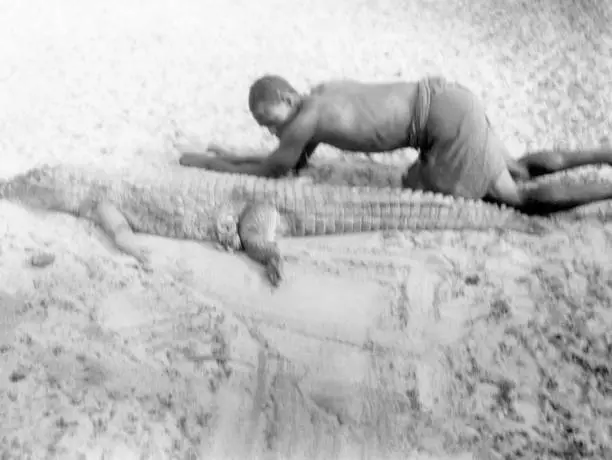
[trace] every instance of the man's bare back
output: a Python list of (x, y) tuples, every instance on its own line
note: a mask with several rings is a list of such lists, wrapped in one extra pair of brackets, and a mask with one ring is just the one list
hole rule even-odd
[(483, 106), (472, 92), (461, 84), (448, 82), (443, 77), (428, 77), (415, 82), (363, 83), (351, 80), (328, 81), (318, 85), (307, 95), (300, 95), (283, 77), (268, 75), (255, 81), (249, 92), (249, 108), (256, 122), (279, 138), (279, 146), (267, 157), (238, 155), (212, 143), (206, 147), (208, 154), (193, 153), (184, 148), (179, 162), (183, 165), (225, 172), (250, 174), (267, 177), (279, 177), (304, 167), (319, 144), (327, 144), (342, 150), (375, 153), (410, 147), (419, 150), (419, 158), (405, 173), (403, 183), (405, 187), (477, 199), (482, 198), (511, 205), (529, 213), (544, 214), (603, 199), (612, 198), (612, 184), (592, 184), (570, 187), (564, 184), (540, 184), (533, 187), (519, 189), (515, 181), (586, 164), (603, 163), (612, 164), (612, 149), (606, 148), (587, 151), (544, 151), (527, 155), (519, 161), (513, 160), (503, 143), (490, 125)]
[(312, 141), (328, 144), (342, 150), (372, 153), (389, 151), (397, 149), (416, 146), (410, 144), (408, 128), (413, 118), (413, 110), (418, 88), (417, 83), (364, 83), (348, 80), (342, 80), (323, 83), (315, 87), (304, 102), (308, 104), (316, 104), (318, 113), (318, 126)]

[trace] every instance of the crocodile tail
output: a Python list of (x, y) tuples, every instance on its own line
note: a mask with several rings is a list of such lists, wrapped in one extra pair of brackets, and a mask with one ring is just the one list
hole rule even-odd
[(511, 208), (486, 203), (480, 200), (463, 199), (435, 193), (393, 188), (349, 187), (314, 184), (284, 191), (285, 197), (293, 194), (293, 199), (285, 199), (284, 208), (294, 215), (292, 233), (297, 236), (376, 231), (382, 230), (487, 229), (491, 228), (510, 229), (530, 233), (539, 233), (548, 231), (547, 226)]
[(430, 230), (467, 230), (506, 229), (528, 233), (539, 234), (548, 232), (550, 228), (544, 221), (540, 222), (510, 207), (487, 203), (481, 200), (458, 198), (437, 193), (406, 190), (396, 193), (385, 190), (381, 190), (376, 206), (372, 206), (373, 211), (380, 213), (380, 219), (374, 219), (382, 224), (383, 229), (389, 228), (403, 230), (415, 229)]

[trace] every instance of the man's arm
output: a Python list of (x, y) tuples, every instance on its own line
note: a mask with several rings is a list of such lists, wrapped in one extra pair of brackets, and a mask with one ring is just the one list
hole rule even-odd
[(193, 152), (186, 150), (183, 151), (179, 161), (180, 165), (187, 166), (205, 168), (215, 152), (219, 156), (216, 158), (232, 164), (241, 164), (261, 162), (265, 157), (262, 155), (239, 155), (231, 153), (225, 154), (220, 154), (218, 150), (210, 149), (211, 154)]
[(544, 216), (554, 212), (565, 211), (581, 205), (587, 204), (597, 201), (612, 199), (612, 183), (606, 182), (582, 183), (566, 183), (561, 181), (541, 182), (532, 182), (529, 186), (519, 187), (507, 169), (496, 180), (488, 189), (487, 200), (512, 206), (529, 215)]
[(189, 137), (185, 142), (179, 142), (174, 144), (175, 148), (180, 152), (183, 158), (181, 164), (185, 163), (185, 167), (192, 165), (197, 167), (198, 157), (209, 157), (213, 154), (221, 156), (228, 161), (234, 163), (239, 163), (258, 162), (263, 158), (264, 154), (237, 154), (215, 143), (204, 144), (197, 139)]
[(254, 159), (248, 162), (237, 162), (229, 161), (224, 158), (198, 154), (186, 153), (181, 156), (179, 163), (183, 166), (200, 168), (212, 171), (239, 174), (246, 174), (264, 177), (276, 177), (271, 173), (272, 169), (265, 165), (267, 158)]
[(181, 165), (201, 168), (221, 172), (244, 174), (266, 177), (279, 177), (285, 175), (296, 166), (305, 147), (310, 143), (316, 132), (318, 118), (316, 109), (307, 102), (300, 110), (295, 119), (283, 130), (278, 148), (267, 157), (260, 158), (250, 157), (248, 162), (234, 162), (223, 157), (218, 157), (186, 153), (182, 155), (179, 161)]
[(307, 166), (310, 158), (313, 154), (315, 150), (318, 146), (318, 142), (312, 141), (307, 144), (304, 148), (296, 164), (293, 169), (294, 173), (298, 173)]

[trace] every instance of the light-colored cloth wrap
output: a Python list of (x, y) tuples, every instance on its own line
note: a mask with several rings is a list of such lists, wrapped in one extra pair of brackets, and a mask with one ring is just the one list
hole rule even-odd
[(481, 102), (468, 88), (440, 77), (427, 77), (418, 82), (418, 95), (408, 133), (410, 144), (415, 146), (420, 152), (419, 159), (408, 169), (403, 178), (403, 185), (409, 188), (426, 190), (475, 199), (483, 198), (487, 193), (491, 185), (507, 167), (505, 158), (509, 155), (505, 146), (492, 127)]

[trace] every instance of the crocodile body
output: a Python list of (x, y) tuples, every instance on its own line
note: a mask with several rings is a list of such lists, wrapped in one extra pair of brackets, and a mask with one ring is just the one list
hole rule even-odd
[(394, 188), (355, 187), (307, 183), (293, 179), (270, 180), (251, 176), (214, 173), (187, 168), (175, 168), (171, 171), (141, 169), (138, 173), (127, 171), (113, 172), (88, 166), (59, 165), (39, 167), (0, 183), (0, 198), (16, 201), (29, 206), (82, 215), (83, 203), (108, 203), (120, 212), (134, 231), (179, 239), (216, 240), (229, 247), (246, 249), (251, 257), (267, 265), (271, 278), (281, 261), (275, 241), (276, 236), (303, 236), (386, 230), (470, 229), (481, 230), (495, 228), (525, 232), (542, 232), (541, 219), (531, 218), (511, 208), (438, 194)]

